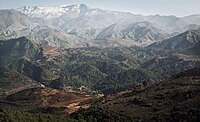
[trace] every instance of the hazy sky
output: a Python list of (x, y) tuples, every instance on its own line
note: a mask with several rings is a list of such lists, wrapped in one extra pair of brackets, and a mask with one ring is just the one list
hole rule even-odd
[(87, 5), (92, 8), (99, 8), (111, 10), (122, 11), (130, 12), (135, 14), (152, 15), (158, 14), (165, 15), (169, 15), (184, 16), (194, 14), (200, 14), (200, 9), (199, 4), (200, 6), (200, 0), (0, 0), (0, 9), (16, 8), (27, 5), (28, 6), (56, 6), (63, 5), (78, 4), (82, 3)]

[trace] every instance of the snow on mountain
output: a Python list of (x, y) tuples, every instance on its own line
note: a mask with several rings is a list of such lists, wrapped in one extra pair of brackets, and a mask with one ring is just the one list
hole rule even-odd
[(1, 38), (14, 38), (24, 36), (26, 36), (36, 40), (44, 44), (61, 47), (71, 47), (88, 43), (91, 45), (95, 44), (104, 46), (111, 45), (125, 45), (123, 46), (134, 45), (145, 46), (150, 44), (154, 42), (161, 41), (168, 38), (169, 36), (178, 34), (189, 29), (194, 29), (199, 28), (200, 25), (197, 24), (199, 19), (199, 15), (184, 17), (186, 18), (181, 18), (174, 16), (151, 15), (149, 16), (137, 15), (127, 12), (123, 12), (106, 10), (95, 8), (90, 8), (82, 3), (77, 5), (67, 5), (50, 7), (32, 6), (24, 6), (15, 10), (0, 11), (0, 31)]
[(0, 10), (0, 39), (9, 38), (13, 38), (20, 37), (24, 35), (24, 33), (27, 33), (31, 31), (31, 29), (32, 29), (39, 25), (38, 23), (35, 23), (30, 20), (26, 15), (21, 13), (14, 10)]
[(33, 7), (27, 6), (25, 6), (21, 8), (16, 9), (19, 11), (29, 16), (30, 17), (39, 17), (47, 19), (51, 18), (58, 17), (65, 13), (65, 12), (64, 8), (56, 7), (39, 7), (35, 6)]
[(75, 13), (73, 12), (80, 14), (82, 14), (79, 12), (83, 12), (85, 11), (84, 9), (86, 8), (83, 8), (88, 6), (81, 4), (79, 5), (74, 5), (66, 6), (50, 7), (46, 7), (30, 6), (24, 6), (17, 9), (17, 11), (21, 12), (29, 16), (30, 17), (34, 18), (35, 17), (39, 17), (45, 19), (49, 19), (58, 17), (66, 13)]

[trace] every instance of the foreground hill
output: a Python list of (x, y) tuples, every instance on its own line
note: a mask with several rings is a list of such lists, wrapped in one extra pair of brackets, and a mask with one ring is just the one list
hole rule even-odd
[(101, 103), (101, 105), (104, 109), (120, 113), (121, 114), (130, 116), (133, 120), (140, 121), (154, 121), (152, 120), (161, 121), (199, 121), (200, 110), (199, 112), (200, 106), (199, 102), (200, 98), (200, 69), (196, 68), (178, 74), (172, 77), (171, 79), (159, 82), (155, 84), (151, 85), (147, 87), (139, 86), (133, 90), (123, 92), (113, 95), (106, 97)]
[[(183, 121), (198, 121), (200, 114), (200, 106), (199, 102), (200, 98), (200, 68), (195, 68), (175, 75), (170, 79), (158, 82), (154, 84), (147, 86), (147, 88), (145, 84), (141, 84), (131, 90), (128, 90), (111, 95), (106, 96), (102, 98), (94, 100), (91, 100), (91, 104), (97, 107), (91, 107), (87, 109), (81, 109), (74, 113), (70, 115), (70, 118), (80, 121), (103, 121), (107, 122), (122, 121)], [(7, 96), (5, 100), (0, 102), (4, 107), (1, 106), (1, 111), (0, 119), (6, 121), (4, 120), (17, 119), (14, 121), (23, 120), (27, 120), (27, 116), (31, 117), (31, 119), (38, 119), (38, 115), (29, 113), (16, 111), (15, 108), (20, 108), (21, 109), (28, 110), (32, 113), (39, 111), (47, 114), (40, 114), (40, 120), (49, 118), (51, 116), (51, 120), (59, 120), (59, 121), (67, 119), (71, 120), (66, 116), (64, 118), (55, 116), (54, 114), (63, 114), (63, 108), (41, 108), (30, 111), (30, 108), (38, 105), (43, 106), (59, 106), (63, 101), (64, 105), (65, 105), (71, 101), (79, 99), (80, 97), (78, 94), (66, 93), (59, 91), (50, 89), (42, 88), (38, 88), (34, 89), (24, 90), (23, 91)], [(10, 109), (4, 106), (10, 106), (15, 107)], [(73, 97), (68, 98), (70, 94)], [(85, 105), (88, 103), (87, 101)]]
[(17, 72), (4, 67), (0, 67), (0, 95), (2, 96), (12, 94), (19, 91), (30, 88), (40, 87), (40, 84), (25, 76), (24, 75)]
[(63, 116), (54, 115), (50, 115), (38, 113), (39, 114), (33, 114), (25, 112), (20, 112), (22, 111), (17, 110), (7, 107), (6, 108), (1, 106), (0, 111), (0, 121), (3, 122), (8, 122), (6, 121), (15, 122), (24, 122), (28, 121), (35, 122), (41, 121), (56, 122), (54, 121), (59, 122), (78, 122), (78, 120), (73, 119), (68, 116), (63, 117)]
[(85, 95), (72, 93), (64, 92), (59, 90), (48, 88), (40, 87), (36, 87), (34, 88), (28, 88), (6, 96), (5, 99), (2, 100), (1, 103), (2, 104), (6, 106), (11, 106), (14, 108), (16, 108), (23, 111), (27, 111), (35, 113), (36, 112), (50, 113), (55, 111), (55, 113), (63, 112), (59, 114), (70, 113), (76, 110), (81, 107), (79, 104), (84, 101), (89, 99), (90, 97)]

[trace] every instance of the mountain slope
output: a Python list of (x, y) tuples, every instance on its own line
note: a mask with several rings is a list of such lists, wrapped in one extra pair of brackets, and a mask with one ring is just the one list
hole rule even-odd
[[(45, 45), (57, 47), (86, 47), (89, 43), (89, 46), (97, 46), (101, 47), (112, 46), (135, 46), (133, 45), (142, 46), (146, 46), (156, 41), (158, 41), (169, 38), (169, 34), (177, 33), (176, 34), (189, 29), (195, 29), (200, 26), (195, 22), (199, 20), (199, 18), (195, 16), (185, 17), (195, 21), (191, 22), (185, 22), (183, 18), (179, 18), (175, 16), (162, 16), (158, 15), (150, 16), (137, 15), (130, 13), (113, 11), (98, 9), (91, 8), (83, 4), (78, 5), (73, 5), (53, 7), (26, 6), (19, 8), (15, 10), (1, 10), (0, 15), (1, 24), (0, 29), (1, 39), (5, 39), (16, 38), (23, 36), (33, 39)], [(118, 25), (126, 25), (125, 28)]]
[(182, 71), (197, 67), (200, 67), (200, 62), (199, 64), (200, 59), (199, 56), (195, 57), (195, 56), (188, 55), (184, 55), (181, 53), (174, 53), (176, 54), (166, 56), (164, 57), (158, 57), (147, 61), (141, 65), (141, 68), (145, 70), (153, 73), (159, 79), (165, 79), (171, 77), (172, 75)]
[(145, 82), (150, 83), (151, 81), (150, 75), (149, 77), (148, 74), (140, 70), (128, 69), (130, 70), (128, 70), (121, 72), (110, 75), (101, 80), (95, 85), (95, 89), (99, 90), (104, 93), (106, 94), (110, 94), (125, 90), (136, 86), (137, 84)]
[(85, 39), (80, 38), (77, 36), (72, 35), (68, 34), (63, 31), (51, 28), (47, 26), (37, 26), (30, 32), (26, 34), (26, 37), (30, 39), (35, 40), (39, 43), (46, 46), (57, 47), (64, 48), (84, 46), (84, 43)]
[(189, 48), (187, 48), (187, 49), (182, 51), (183, 54), (189, 55), (200, 56), (200, 43), (198, 43), (193, 46)]
[[(96, 39), (99, 40), (108, 40), (108, 42), (111, 42), (111, 40), (114, 40), (115, 42), (123, 45), (127, 44), (127, 42), (131, 45), (147, 46), (148, 45), (154, 42), (160, 41), (168, 38), (169, 36), (168, 34), (155, 26), (151, 23), (146, 21), (142, 22), (139, 22), (131, 24), (122, 25), (118, 24), (114, 24), (104, 29), (97, 35)], [(102, 41), (97, 41), (100, 42)], [(127, 41), (124, 41), (125, 40)]]
[(160, 82), (147, 87), (139, 86), (135, 89), (128, 91), (122, 92), (102, 99), (101, 105), (104, 109), (109, 110), (112, 112), (117, 112), (123, 115), (126, 115), (132, 118), (132, 120), (137, 121), (185, 121), (183, 120), (190, 121), (198, 121), (200, 113), (199, 109), (200, 105), (198, 101), (200, 100), (200, 86), (199, 88), (200, 82), (200, 69), (192, 69), (179, 74), (175, 76), (171, 79)]
[(168, 32), (179, 32), (181, 28), (186, 26), (189, 24), (183, 20), (182, 19), (175, 16), (168, 16), (154, 15), (150, 15), (152, 16), (147, 16), (147, 20), (158, 25), (158, 26), (164, 30), (166, 30)]
[(20, 30), (22, 28), (34, 26), (34, 23), (31, 23), (30, 19), (24, 14), (21, 13), (14, 10), (0, 10), (0, 15), (1, 15), (0, 19), (1, 21), (0, 25), (1, 29), (5, 29), (8, 28), (6, 29)]
[(190, 24), (195, 24), (200, 25), (199, 19), (200, 21), (200, 15), (198, 14), (194, 15), (186, 16), (182, 18), (181, 19)]
[(37, 44), (32, 41), (31, 41), (24, 37), (21, 37), (21, 38), (6, 40), (1, 40), (0, 43), (0, 63), (2, 66), (6, 66), (11, 64), (15, 64), (17, 62), (22, 59), (31, 60), (36, 60), (40, 52), (40, 48), (38, 44)]
[(30, 29), (32, 29), (38, 25), (39, 24), (31, 22), (30, 18), (29, 18), (24, 14), (21, 13), (14, 10), (0, 10), (0, 39), (9, 38), (13, 38), (18, 37), (20, 36), (18, 35), (23, 36), (23, 32), (30, 31)]
[(43, 45), (47, 45), (57, 47), (73, 47), (81, 45), (83, 46), (85, 44), (80, 44), (82, 43), (80, 42), (85, 40), (72, 35), (66, 33), (60, 29), (56, 29), (48, 24), (46, 24), (51, 22), (45, 22), (42, 18), (36, 19), (29, 18), (27, 15), (21, 13), (14, 10), (0, 10), (0, 21), (1, 19), (0, 26), (0, 39), (3, 40), (11, 39), (15, 38), (26, 37), (29, 39), (35, 40), (37, 42), (42, 44)]
[(147, 21), (143, 22), (141, 22), (133, 24), (134, 25), (129, 25), (127, 29), (123, 30), (123, 37), (121, 38), (126, 38), (138, 41), (144, 41), (149, 40), (151, 42), (160, 41), (165, 39), (168, 38), (168, 35), (163, 31), (155, 26), (151, 23)]
[(21, 90), (27, 89), (29, 88), (40, 87), (40, 84), (25, 76), (24, 75), (17, 72), (13, 70), (11, 70), (5, 67), (0, 67), (0, 96), (3, 95), (7, 95), (12, 94)]
[(84, 101), (90, 98), (91, 97), (79, 94), (64, 92), (59, 90), (47, 88), (42, 88), (33, 88), (22, 90), (16, 93), (9, 95), (4, 99), (4, 103), (8, 104), (9, 105), (11, 103), (16, 103), (12, 106), (23, 110), (24, 110), (28, 108), (30, 110), (36, 110), (40, 108), (54, 107), (57, 108), (61, 107), (65, 107), (73, 103), (79, 103), (82, 101)]
[(118, 38), (119, 37), (120, 39), (120, 35), (119, 35), (123, 28), (121, 25), (117, 24), (113, 24), (108, 27), (104, 29), (97, 35), (96, 39), (104, 39), (114, 37)]
[(176, 51), (186, 49), (191, 47), (200, 42), (200, 29), (195, 29), (197, 30), (190, 30), (176, 36), (165, 40), (159, 43), (155, 43), (149, 46), (150, 47), (154, 47), (160, 49), (171, 50)]

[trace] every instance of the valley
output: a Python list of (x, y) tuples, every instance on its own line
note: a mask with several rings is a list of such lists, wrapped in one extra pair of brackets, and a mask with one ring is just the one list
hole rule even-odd
[(182, 17), (158, 15), (150, 15), (148, 16), (126, 12), (122, 12), (91, 8), (84, 4), (60, 6), (55, 7), (25, 6), (15, 9), (0, 10), (0, 121), (19, 122), (32, 121), (91, 122), (107, 122), (158, 121), (199, 121), (200, 111), (200, 91), (200, 19), (199, 15), (194, 15)]

